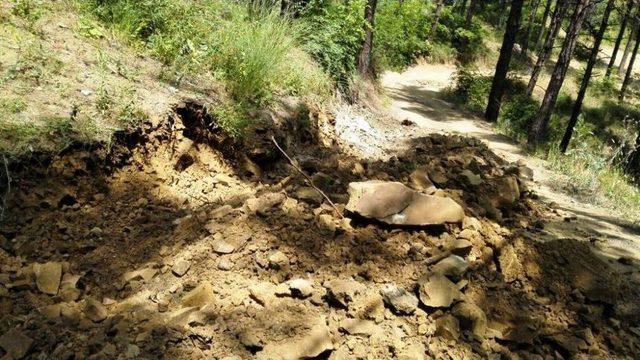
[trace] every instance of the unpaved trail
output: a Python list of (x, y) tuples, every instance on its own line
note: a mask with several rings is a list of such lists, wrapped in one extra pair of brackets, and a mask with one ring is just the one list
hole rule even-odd
[(492, 125), (444, 100), (443, 91), (451, 82), (456, 69), (453, 65), (429, 65), (423, 64), (411, 68), (402, 73), (388, 72), (382, 76), (382, 85), (387, 91), (390, 98), (389, 115), (398, 121), (409, 120), (416, 124), (421, 130), (446, 134), (459, 134), (479, 138), (488, 145), (494, 152), (510, 162), (522, 161), (534, 171), (534, 179), (530, 186), (545, 202), (557, 204), (556, 208), (565, 214), (564, 218), (547, 224), (543, 233), (552, 238), (565, 237), (594, 242), (594, 249), (604, 257), (617, 260), (621, 257), (640, 259), (640, 226), (630, 224), (620, 219), (607, 209), (582, 202), (560, 191), (554, 189), (553, 184), (561, 175), (549, 170), (544, 160), (528, 156), (518, 144), (507, 137), (496, 132)]

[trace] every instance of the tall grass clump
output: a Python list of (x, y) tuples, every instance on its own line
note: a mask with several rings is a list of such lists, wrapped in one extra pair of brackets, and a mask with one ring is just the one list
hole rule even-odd
[(328, 96), (330, 89), (330, 80), (311, 58), (301, 50), (301, 40), (306, 31), (302, 23), (294, 22), (289, 16), (280, 16), (278, 9), (266, 7), (248, 7), (239, 3), (215, 0), (203, 2), (156, 0), (92, 0), (87, 8), (93, 14), (134, 43), (145, 47), (160, 60), (174, 68), (178, 73), (187, 75), (205, 71), (211, 72), (222, 81), (233, 101), (243, 104), (247, 107), (266, 105), (275, 95), (294, 95), (321, 98)]

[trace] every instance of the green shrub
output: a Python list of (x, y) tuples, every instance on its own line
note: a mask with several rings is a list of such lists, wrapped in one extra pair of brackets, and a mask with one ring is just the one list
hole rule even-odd
[(490, 90), (492, 78), (481, 74), (476, 70), (464, 67), (458, 69), (454, 76), (453, 87), (447, 91), (448, 97), (455, 102), (463, 104), (471, 110), (476, 112), (481, 113), (486, 109), (488, 96)]
[(537, 100), (525, 94), (519, 94), (505, 101), (502, 107), (501, 113), (497, 123), (499, 130), (518, 141), (522, 141), (526, 140), (528, 129), (528, 125), (535, 115), (540, 105)]
[(433, 19), (431, 15), (434, 11), (432, 4), (419, 0), (408, 0), (401, 2), (393, 0), (388, 0), (380, 2), (376, 17), (374, 47), (375, 57), (379, 65), (384, 68), (399, 69), (412, 64), (416, 58), (423, 57), (429, 54), (430, 47), (427, 41)]
[(305, 31), (302, 35), (302, 46), (328, 73), (342, 88), (346, 87), (351, 76), (356, 69), (356, 57), (361, 47), (364, 37), (364, 19), (363, 12), (365, 1), (357, 0), (345, 2), (337, 2), (329, 0), (311, 0), (301, 11), (301, 18), (306, 24)]

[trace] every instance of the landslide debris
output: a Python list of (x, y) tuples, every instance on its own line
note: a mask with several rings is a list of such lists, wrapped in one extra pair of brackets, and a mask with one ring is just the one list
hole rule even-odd
[[(623, 274), (592, 253), (589, 244), (570, 239), (536, 240), (546, 220), (556, 215), (528, 192), (522, 164), (507, 164), (477, 140), (456, 136), (433, 135), (415, 140), (411, 150), (390, 160), (365, 162), (319, 142), (312, 128), (284, 142), (297, 162), (344, 213), (344, 219), (308, 186), (261, 138), (249, 146), (232, 141), (215, 125), (216, 118), (195, 105), (183, 106), (164, 123), (146, 125), (136, 131), (119, 135), (111, 149), (74, 147), (44, 164), (22, 164), (11, 169), (14, 181), (5, 219), (1, 225), (0, 260), (0, 358), (58, 358), (287, 359), (310, 358), (348, 359), (497, 358), (634, 358), (640, 349), (638, 269)], [(278, 135), (278, 128), (270, 127), (255, 134)]]

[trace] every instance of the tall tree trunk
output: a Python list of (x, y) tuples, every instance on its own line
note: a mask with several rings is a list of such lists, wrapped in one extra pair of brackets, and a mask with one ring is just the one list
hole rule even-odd
[(528, 140), (529, 145), (538, 145), (545, 137), (547, 132), (548, 124), (552, 112), (555, 106), (559, 92), (564, 80), (581, 26), (587, 14), (591, 8), (592, 0), (578, 0), (568, 28), (564, 42), (546, 91), (540, 108), (531, 122)]
[(630, 61), (627, 67), (625, 77), (620, 90), (619, 101), (623, 101), (626, 94), (626, 91), (631, 79), (637, 55), (640, 45), (640, 31), (636, 30), (636, 40)]
[(439, 22), (441, 13), (444, 6), (444, 0), (438, 0), (437, 3), (434, 15), (434, 21), (432, 25), (431, 30), (428, 36), (428, 41), (430, 42), (433, 38), (437, 29)]
[(631, 21), (632, 21), (631, 26), (631, 31), (628, 38), (620, 63), (618, 67), (618, 73), (621, 74), (626, 72), (626, 65), (629, 54), (632, 48), (633, 42), (636, 37), (636, 33), (638, 30), (638, 24), (636, 20), (632, 18)]
[(559, 0), (556, 4), (553, 14), (551, 24), (543, 47), (538, 54), (536, 63), (532, 71), (532, 74), (527, 87), (527, 94), (531, 95), (537, 83), (538, 78), (552, 52), (555, 41), (561, 27), (563, 19), (566, 13), (569, 4), (565, 1)]
[(503, 39), (503, 41), (492, 84), (487, 107), (485, 114), (486, 119), (490, 121), (496, 121), (498, 117), (505, 88), (505, 81), (513, 51), (514, 46), (520, 25), (523, 0), (513, 0), (507, 23), (507, 27)]
[(470, 0), (466, 14), (465, 23), (465, 28), (467, 29), (471, 27), (472, 21), (476, 8), (478, 0)]
[(547, 20), (548, 20), (551, 11), (552, 1), (554, 0), (547, 0), (546, 3), (540, 28), (538, 34), (537, 40), (535, 46), (535, 51), (538, 52), (543, 44), (544, 36), (546, 29)]
[(560, 145), (561, 152), (565, 153), (571, 139), (575, 125), (577, 122), (579, 117), (586, 92), (590, 81), (594, 66), (596, 65), (601, 44), (607, 28), (608, 26), (609, 18), (615, 4), (615, 0), (609, 0), (602, 16), (602, 22), (594, 40), (593, 48), (592, 48), (578, 94), (572, 110), (571, 116)]
[(371, 63), (373, 44), (373, 34), (375, 13), (377, 5), (377, 0), (368, 0), (365, 10), (364, 16), (365, 20), (365, 36), (362, 48), (358, 57), (357, 66), (358, 72), (362, 75), (371, 75), (372, 73)]
[(631, 15), (634, 4), (633, 0), (628, 0), (627, 8), (621, 22), (619, 32), (616, 39), (612, 53), (611, 57), (606, 70), (605, 77), (610, 77), (612, 70), (614, 66), (621, 43), (624, 36), (629, 18)]
[(531, 35), (531, 31), (533, 26), (539, 5), (541, 0), (533, 0), (532, 4), (532, 8), (529, 17), (527, 28), (524, 35), (522, 45), (522, 57), (526, 57), (528, 51), (529, 43)]

